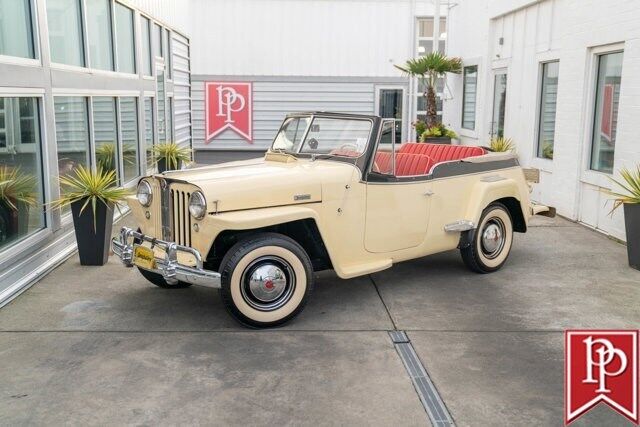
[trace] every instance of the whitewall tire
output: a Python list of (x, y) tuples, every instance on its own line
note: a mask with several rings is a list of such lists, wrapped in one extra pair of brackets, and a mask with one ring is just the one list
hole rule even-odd
[(477, 228), (466, 233), (472, 233), (464, 238), (465, 244), (461, 246), (461, 252), (463, 260), (466, 266), (473, 271), (480, 273), (489, 273), (500, 269), (506, 261), (509, 255), (513, 241), (513, 224), (511, 216), (507, 208), (500, 203), (493, 203), (484, 210)]
[(313, 270), (308, 255), (298, 243), (286, 236), (274, 233), (261, 233), (241, 241), (231, 247), (221, 262), (220, 271), (222, 278), (221, 297), (230, 314), (244, 325), (260, 328), (278, 326), (295, 317), (303, 308), (313, 288)]

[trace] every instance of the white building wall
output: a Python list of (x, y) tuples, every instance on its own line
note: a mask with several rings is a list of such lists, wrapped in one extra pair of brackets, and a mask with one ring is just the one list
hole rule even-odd
[[(505, 136), (514, 138), (522, 165), (541, 168), (541, 183), (535, 186), (533, 197), (541, 202), (555, 206), (560, 214), (583, 222), (621, 239), (625, 238), (622, 209), (609, 218), (611, 203), (605, 191), (612, 186), (606, 174), (589, 170), (596, 63), (595, 53), (622, 48), (624, 52), (614, 170), (640, 162), (640, 122), (637, 118), (640, 109), (640, 9), (637, 2), (626, 0), (599, 1), (595, 0), (550, 0), (533, 2), (520, 0), (462, 2), (449, 11), (448, 54), (462, 57), (466, 64), (479, 64), (479, 81), (475, 132), (461, 129), (462, 76), (449, 76), (448, 83), (454, 98), (445, 102), (444, 121), (452, 125), (461, 134), (461, 142), (467, 144), (487, 144), (489, 137), (493, 98), (493, 69), (506, 68), (508, 73), (505, 127)], [(536, 158), (536, 136), (540, 83), (541, 61), (560, 60), (555, 136), (554, 160)]]
[(393, 64), (401, 63), (414, 55), (414, 20), (417, 15), (433, 15), (432, 1), (389, 0), (193, 0), (191, 9), (198, 12), (192, 15), (191, 36), (193, 55), (193, 74), (285, 76), (367, 76), (390, 77), (399, 75)]
[(151, 16), (155, 19), (181, 32), (186, 35), (191, 36), (189, 29), (190, 23), (192, 2), (189, 0), (125, 0), (125, 2), (137, 8), (146, 14)]

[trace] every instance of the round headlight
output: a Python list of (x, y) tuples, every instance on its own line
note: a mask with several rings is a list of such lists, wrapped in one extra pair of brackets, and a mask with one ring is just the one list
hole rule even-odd
[(138, 185), (137, 190), (137, 198), (141, 205), (145, 207), (149, 207), (151, 205), (153, 196), (152, 191), (150, 184), (146, 180), (142, 180)]
[(197, 191), (192, 193), (189, 200), (189, 211), (193, 217), (197, 219), (203, 219), (207, 212), (206, 205), (206, 201), (204, 196), (201, 191)]

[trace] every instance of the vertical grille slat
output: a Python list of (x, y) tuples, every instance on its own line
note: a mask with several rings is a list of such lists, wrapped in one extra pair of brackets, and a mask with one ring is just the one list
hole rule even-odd
[(184, 246), (191, 246), (192, 242), (191, 230), (192, 226), (192, 221), (191, 216), (188, 210), (188, 204), (191, 193), (182, 190), (179, 186), (175, 188), (172, 187), (169, 192), (169, 205), (167, 210), (170, 214), (171, 218), (167, 220), (171, 227), (172, 241)]

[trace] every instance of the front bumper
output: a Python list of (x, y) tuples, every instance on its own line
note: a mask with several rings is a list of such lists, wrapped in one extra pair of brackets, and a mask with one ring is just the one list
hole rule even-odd
[[(112, 247), (114, 254), (118, 256), (126, 267), (131, 267), (135, 264), (133, 259), (134, 247), (145, 241), (151, 243), (152, 247), (160, 247), (164, 252), (164, 258), (155, 257), (156, 269), (143, 268), (146, 270), (161, 275), (170, 284), (176, 284), (180, 282), (215, 288), (221, 288), (221, 277), (219, 273), (203, 269), (202, 257), (198, 251), (190, 247), (182, 246), (175, 243), (156, 239), (135, 231), (127, 227), (122, 227), (119, 237), (112, 238)], [(178, 252), (185, 252), (193, 256), (197, 262), (195, 267), (180, 264), (177, 258)]]

